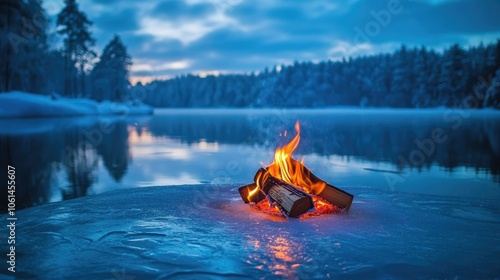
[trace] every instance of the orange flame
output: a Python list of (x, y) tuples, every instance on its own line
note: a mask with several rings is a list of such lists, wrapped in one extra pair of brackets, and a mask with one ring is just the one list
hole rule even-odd
[[(274, 161), (267, 168), (269, 174), (286, 182), (302, 189), (310, 194), (318, 194), (325, 188), (326, 184), (324, 181), (313, 182), (308, 174), (310, 172), (305, 172), (304, 161), (298, 161), (292, 158), (292, 154), (297, 147), (300, 141), (300, 125), (298, 120), (295, 125), (296, 135), (289, 143), (275, 150)], [(259, 178), (263, 176), (259, 176)]]
[(257, 194), (260, 189), (260, 184), (259, 186), (260, 178), (262, 175), (262, 173), (258, 172), (255, 179), (256, 183), (257, 186), (252, 190), (250, 190), (247, 196), (248, 201), (251, 201), (251, 198), (256, 194)]
[(298, 146), (300, 141), (300, 125), (298, 120), (295, 125), (296, 135), (290, 142), (282, 147), (277, 148), (274, 154), (274, 161), (267, 167), (267, 171), (263, 173), (259, 172), (256, 177), (255, 180), (257, 187), (253, 190), (249, 192), (248, 196), (249, 200), (254, 195), (261, 189), (261, 185), (269, 174), (299, 188), (312, 195), (316, 210), (321, 209), (323, 213), (335, 211), (335, 207), (328, 203), (320, 200), (317, 195), (326, 187), (326, 182), (319, 180), (312, 180), (310, 172), (305, 170), (304, 160), (298, 161), (292, 158), (292, 154)]

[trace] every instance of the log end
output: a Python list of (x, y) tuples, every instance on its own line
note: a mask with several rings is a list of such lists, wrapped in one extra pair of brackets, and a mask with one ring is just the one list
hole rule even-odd
[(246, 204), (252, 202), (256, 203), (260, 201), (265, 198), (265, 195), (260, 191), (259, 191), (249, 199), (248, 198), (249, 192), (257, 187), (255, 183), (253, 183), (240, 187), (238, 190), (242, 199)]
[(322, 197), (332, 204), (337, 206), (340, 208), (345, 209), (347, 213), (348, 212), (350, 208), (353, 201), (354, 196), (342, 190), (331, 185), (327, 184), (325, 188), (319, 193), (317, 195)]
[(292, 218), (296, 218), (301, 215), (308, 211), (310, 209), (314, 207), (313, 199), (309, 196), (300, 199), (296, 201), (295, 202), (292, 207), (288, 215)]

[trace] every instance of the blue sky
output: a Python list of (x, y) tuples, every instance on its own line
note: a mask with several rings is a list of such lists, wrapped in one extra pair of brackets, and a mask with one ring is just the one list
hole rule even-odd
[[(148, 81), (155, 78), (166, 78), (188, 73), (202, 75), (233, 72), (246, 73), (281, 64), (289, 64), (295, 61), (317, 61), (392, 51), (404, 43), (410, 46), (424, 45), (439, 50), (453, 43), (459, 43), (465, 46), (496, 41), (500, 36), (500, 1), (496, 0), (323, 0), (294, 1), (260, 0), (140, 0), (79, 0), (79, 6), (94, 24), (94, 35), (97, 40), (96, 48), (101, 49), (115, 33), (121, 36), (133, 58), (132, 81)], [(64, 0), (46, 0), (44, 5), (51, 16), (62, 10)]]

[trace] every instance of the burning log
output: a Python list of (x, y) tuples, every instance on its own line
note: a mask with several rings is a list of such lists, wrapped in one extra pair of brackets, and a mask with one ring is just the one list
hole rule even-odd
[(247, 203), (251, 202), (261, 204), (260, 201), (267, 197), (270, 203), (275, 203), (284, 216), (293, 217), (297, 217), (303, 214), (312, 208), (334, 211), (336, 209), (343, 209), (347, 212), (350, 209), (354, 196), (321, 180), (300, 162), (293, 159), (292, 154), (299, 144), (300, 138), (300, 127), (298, 121), (295, 127), (297, 134), (289, 143), (275, 151), (273, 163), (264, 168), (259, 169), (254, 178), (254, 183), (239, 188), (239, 192), (244, 202)]
[(263, 192), (270, 197), (271, 201), (276, 202), (281, 211), (287, 216), (294, 218), (299, 216), (314, 207), (312, 199), (308, 194), (290, 185), (285, 182), (274, 177), (269, 175), (266, 180), (262, 188)]
[[(327, 183), (316, 176), (306, 167), (299, 162), (293, 159), (289, 159), (294, 167), (299, 167), (303, 178), (307, 178), (298, 183), (297, 185), (311, 194), (318, 195), (330, 203), (342, 209), (344, 209), (348, 212), (352, 203), (354, 196), (338, 188)], [(261, 168), (256, 174), (254, 180), (259, 185), (264, 186), (268, 180), (268, 176), (272, 177), (269, 173), (267, 169)], [(253, 199), (258, 199), (257, 202), (263, 198), (259, 197)], [(292, 168), (292, 172), (296, 172), (298, 171)]]
[(245, 203), (249, 203), (252, 202), (256, 203), (264, 199), (265, 195), (259, 190), (255, 182), (241, 187), (238, 190), (242, 199)]
[[(323, 198), (332, 204), (340, 208), (344, 209), (348, 212), (353, 201), (354, 196), (334, 186), (327, 183), (319, 178), (311, 172), (308, 168), (304, 166), (299, 162), (293, 159), (290, 159), (294, 164), (295, 167), (297, 163), (302, 165), (302, 171), (303, 175), (311, 181), (312, 185), (317, 185), (324, 184), (324, 188), (322, 190), (313, 188), (311, 193), (319, 196)], [(308, 189), (308, 186), (300, 186), (306, 189)]]
[[(281, 211), (286, 215), (290, 217), (297, 217), (306, 212), (314, 206), (311, 196), (295, 187), (271, 175), (267, 169), (260, 168), (257, 172), (254, 178), (254, 183), (240, 187), (238, 190), (242, 199), (246, 203), (258, 203), (268, 196), (272, 202), (276, 202)], [(309, 193), (319, 196), (333, 205), (345, 210), (346, 212), (350, 209), (354, 196), (336, 187), (331, 185), (320, 179), (307, 168), (295, 160), (291, 159), (294, 164), (300, 164), (302, 173), (304, 177), (308, 178), (309, 185), (298, 185), (302, 188), (309, 191)], [(315, 186), (323, 186), (321, 187), (311, 188), (310, 185)]]
[(346, 212), (348, 212), (350, 208), (353, 201), (354, 196), (336, 187), (326, 183), (326, 185), (324, 189), (320, 192), (315, 194), (323, 198), (332, 204), (339, 207), (340, 208), (345, 209)]
[[(267, 173), (267, 170), (260, 168), (255, 177), (255, 183), (250, 184), (240, 187), (238, 190), (242, 199), (246, 203), (251, 203), (249, 202), (257, 203), (262, 200), (268, 195), (270, 202), (275, 202), (284, 215), (291, 217), (297, 217), (313, 207), (313, 202), (311, 196), (287, 183), (272, 176)], [(262, 188), (257, 187), (257, 183), (262, 184)], [(263, 176), (264, 176), (262, 180), (258, 180)]]

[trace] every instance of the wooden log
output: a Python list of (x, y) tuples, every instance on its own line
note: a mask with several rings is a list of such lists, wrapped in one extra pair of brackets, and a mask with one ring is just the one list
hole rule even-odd
[(249, 200), (248, 196), (250, 191), (254, 190), (254, 189), (258, 186), (254, 183), (240, 187), (238, 190), (242, 199), (245, 203), (253, 202), (256, 203), (260, 201), (265, 198), (265, 196), (260, 190), (252, 196), (251, 196)]
[(266, 177), (262, 189), (265, 194), (269, 196), (271, 200), (277, 203), (279, 207), (282, 212), (289, 217), (295, 218), (306, 212), (314, 206), (311, 196), (287, 183), (274, 177), (270, 175)]
[[(316, 189), (312, 190), (312, 194), (317, 195), (323, 198), (332, 204), (340, 208), (345, 209), (347, 213), (350, 208), (354, 198), (354, 196), (334, 186), (327, 183), (319, 178), (311, 172), (308, 168), (304, 166), (300, 163), (293, 159), (291, 159), (292, 163), (292, 166), (297, 166), (300, 164), (302, 167), (303, 176), (310, 179), (313, 184), (315, 184), (323, 182), (325, 186), (323, 189)], [(257, 179), (260, 173), (262, 177), (266, 172), (266, 170), (262, 168), (256, 173), (255, 180)], [(308, 190), (310, 186), (298, 186)], [(296, 169), (294, 172), (298, 172)]]
[(323, 198), (334, 205), (338, 206), (340, 208), (345, 209), (346, 212), (348, 212), (350, 208), (353, 201), (354, 196), (334, 186), (327, 184), (326, 184), (325, 188), (320, 192), (315, 195), (317, 195)]
[(309, 178), (311, 182), (316, 183), (325, 182), (325, 187), (321, 190), (313, 190), (313, 194), (317, 195), (323, 198), (334, 205), (338, 206), (340, 208), (345, 209), (347, 213), (350, 208), (354, 198), (354, 196), (334, 186), (327, 183), (319, 178), (311, 172), (308, 168), (304, 166), (303, 169), (304, 175)]

